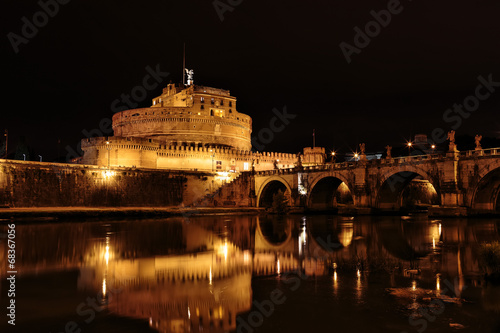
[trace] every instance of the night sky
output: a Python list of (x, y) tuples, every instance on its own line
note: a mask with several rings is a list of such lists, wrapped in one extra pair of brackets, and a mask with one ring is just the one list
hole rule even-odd
[[(3, 104), (0, 119), (0, 130), (9, 129), (9, 150), (13, 153), (21, 136), (32, 149), (31, 160), (41, 154), (46, 161), (68, 156), (68, 147), (75, 149), (85, 130), (99, 129), (100, 120), (112, 117), (112, 102), (141, 85), (149, 67), (170, 73), (156, 89), (149, 90), (145, 99), (137, 103), (139, 107), (151, 106), (151, 98), (159, 95), (169, 81), (181, 82), (183, 42), (186, 42), (186, 67), (194, 69), (196, 84), (228, 89), (238, 98), (238, 111), (252, 116), (254, 135), (269, 124), (275, 108), (297, 116), (265, 146), (265, 150), (295, 153), (312, 144), (312, 133), (315, 128), (316, 145), (346, 153), (357, 148), (358, 143), (365, 142), (367, 152), (383, 151), (387, 144), (397, 146), (419, 133), (431, 134), (438, 127), (446, 132), (454, 126), (458, 136), (479, 134), (497, 139), (500, 135), (500, 45), (500, 2), (491, 0), (457, 1), (403, 0), (398, 6), (397, 1), (299, 1), (217, 0), (219, 14), (211, 0), (155, 1), (90, 1), (74, 0), (59, 6), (58, 13), (41, 24), (36, 35), (18, 43), (16, 52), (11, 41), (13, 34), (23, 38), (23, 16), (32, 24), (34, 15), (43, 9), (36, 1), (6, 0), (0, 24), (3, 36), (2, 49)], [(343, 42), (355, 46), (355, 27), (365, 30), (366, 24), (375, 20), (370, 11), (381, 12), (389, 7), (394, 11), (388, 24), (379, 31), (372, 30), (369, 43), (352, 54), (348, 63), (339, 45)], [(442, 119), (447, 110), (475, 94), (479, 76), (499, 83), (467, 118), (453, 112), (447, 115), (454, 121)]]

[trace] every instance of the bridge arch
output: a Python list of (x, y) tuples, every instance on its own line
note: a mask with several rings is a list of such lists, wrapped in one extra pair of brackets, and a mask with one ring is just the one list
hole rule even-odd
[(398, 210), (403, 207), (414, 207), (417, 205), (422, 205), (427, 206), (440, 204), (441, 200), (439, 192), (439, 185), (436, 180), (423, 169), (413, 166), (405, 165), (405, 166), (392, 169), (383, 174), (379, 183), (380, 185), (376, 190), (375, 201), (374, 206), (379, 209)]
[(441, 235), (437, 226), (427, 223), (405, 223), (404, 221), (390, 220), (388, 219), (375, 225), (378, 240), (389, 254), (395, 258), (406, 261), (411, 262), (427, 256), (430, 252), (430, 245), (439, 240)]
[[(294, 247), (293, 241), (290, 247), (290, 241), (292, 238), (293, 230), (293, 222), (289, 219), (284, 219), (281, 221), (278, 219), (265, 219), (257, 217), (256, 229), (255, 233), (256, 237), (256, 246), (258, 250), (263, 251), (278, 251), (289, 250), (293, 251)], [(273, 231), (276, 226), (276, 221), (282, 222), (283, 225), (277, 227), (279, 230), (281, 226), (283, 230), (280, 230), (284, 233), (284, 237), (273, 242), (270, 238), (268, 234), (269, 232), (268, 227), (272, 227)]]
[(273, 176), (266, 180), (260, 187), (257, 193), (257, 207), (271, 207), (273, 200), (273, 195), (281, 191), (285, 193), (285, 195), (288, 199), (291, 205), (291, 196), (292, 190), (290, 185), (284, 178), (277, 176)]
[(476, 186), (474, 187), (469, 195), (470, 206), (473, 210), (487, 212), (500, 212), (500, 161), (496, 161), (481, 170), (478, 174), (478, 181)]
[(307, 207), (313, 209), (331, 209), (335, 208), (340, 204), (354, 204), (354, 196), (352, 195), (351, 188), (346, 177), (337, 173), (332, 174), (322, 174), (317, 177), (311, 182), (307, 200)]

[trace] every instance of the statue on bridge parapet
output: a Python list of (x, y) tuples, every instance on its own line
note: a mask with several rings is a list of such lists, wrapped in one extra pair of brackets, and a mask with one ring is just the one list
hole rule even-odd
[(392, 153), (391, 155), (392, 147), (393, 146), (388, 145), (384, 148), (386, 148), (386, 159), (392, 159)]
[(303, 169), (303, 156), (299, 151), (299, 154), (298, 152), (296, 156), (297, 158), (297, 162), (295, 166), (296, 169), (300, 171), (304, 170)]
[(361, 143), (360, 145), (359, 143), (360, 152), (359, 157), (360, 161), (366, 161), (367, 157), (366, 159), (365, 147), (365, 143)]
[(458, 152), (457, 147), (456, 149), (455, 138), (455, 132), (456, 131), (452, 130), (448, 132), (447, 140), (448, 138), (449, 142), (449, 152), (456, 153), (454, 152)]
[(482, 150), (481, 142), (482, 138), (482, 136), (480, 135), (476, 135), (475, 138), (475, 143), (476, 145), (475, 150)]

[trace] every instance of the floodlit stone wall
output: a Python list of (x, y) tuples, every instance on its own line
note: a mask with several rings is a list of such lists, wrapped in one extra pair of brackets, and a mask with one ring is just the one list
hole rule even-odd
[(140, 170), (116, 167), (106, 168), (96, 166), (0, 160), (0, 206), (19, 207), (48, 207), (69, 206), (94, 207), (98, 206), (159, 207), (183, 205), (189, 205), (206, 195), (209, 191), (217, 189), (223, 182), (206, 173), (194, 172), (147, 170)]
[(214, 147), (176, 146), (168, 146), (157, 140), (117, 136), (111, 137), (91, 138), (82, 140), (82, 149), (85, 153), (82, 160), (83, 164), (95, 165), (105, 167), (109, 166), (116, 167), (129, 167), (159, 169), (217, 172), (234, 172), (250, 171), (253, 164), (256, 171), (294, 168), (298, 163), (298, 157), (294, 154), (270, 152), (255, 153), (248, 150)]

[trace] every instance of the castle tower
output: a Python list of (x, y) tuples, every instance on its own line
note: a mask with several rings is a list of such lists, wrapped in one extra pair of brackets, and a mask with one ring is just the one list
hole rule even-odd
[(151, 107), (127, 110), (116, 113), (113, 117), (113, 129), (116, 137), (127, 137), (153, 139), (162, 143), (167, 146), (182, 146), (234, 148), (244, 150), (251, 150), (251, 136), (252, 120), (248, 115), (240, 113), (236, 110), (236, 98), (230, 95), (228, 90), (219, 89), (197, 85), (169, 84), (163, 91), (161, 95), (153, 99)]

